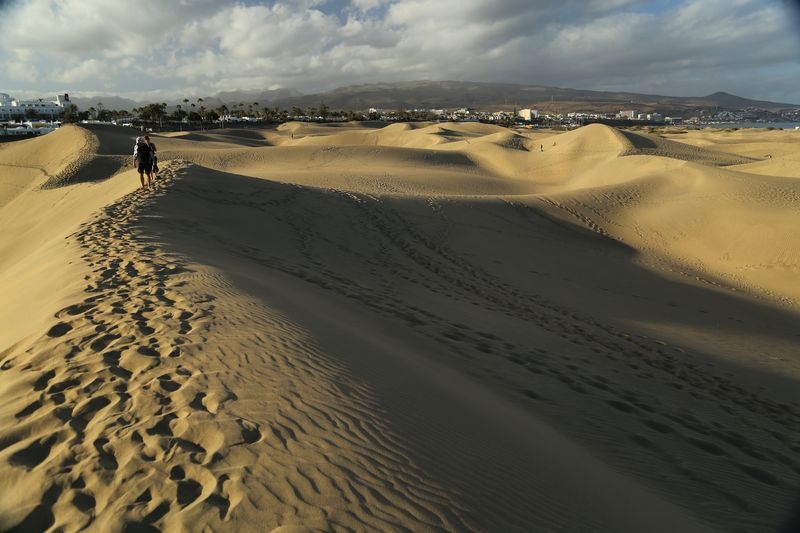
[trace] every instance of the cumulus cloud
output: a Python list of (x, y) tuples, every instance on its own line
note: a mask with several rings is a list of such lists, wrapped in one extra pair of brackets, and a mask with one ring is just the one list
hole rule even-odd
[(36, 79), (39, 75), (39, 73), (35, 66), (29, 63), (20, 61), (9, 61), (6, 66), (7, 75), (11, 80), (24, 82), (30, 79)]
[(107, 80), (113, 74), (112, 67), (105, 63), (94, 59), (79, 62), (66, 69), (56, 71), (52, 76), (53, 79), (64, 84), (68, 84), (87, 79), (102, 80)]
[[(700, 96), (719, 89), (765, 100), (779, 94), (800, 102), (800, 89), (794, 87), (800, 74), (798, 33), (785, 0), (564, 0), (544, 3), (525, 0), (245, 0), (233, 3), (204, 0), (159, 1), (139, 0), (134, 4), (101, 0), (27, 0), (1, 3), (3, 31), (0, 35), (0, 47), (11, 61), (0, 75), (0, 90), (46, 91), (69, 89), (74, 94), (109, 91), (136, 98), (143, 93), (208, 95), (221, 90), (291, 87), (306, 91), (322, 90), (345, 84), (418, 79), (453, 79), (508, 82)], [(769, 77), (769, 86), (758, 81)]]

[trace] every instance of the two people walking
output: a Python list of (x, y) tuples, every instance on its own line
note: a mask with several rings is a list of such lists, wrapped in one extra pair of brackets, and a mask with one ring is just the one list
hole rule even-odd
[[(153, 183), (154, 175), (158, 173), (157, 158), (157, 153), (155, 144), (150, 141), (149, 134), (142, 137), (137, 136), (133, 154), (133, 162), (137, 169), (140, 175), (140, 181), (143, 188)], [(145, 181), (145, 174), (147, 178)]]

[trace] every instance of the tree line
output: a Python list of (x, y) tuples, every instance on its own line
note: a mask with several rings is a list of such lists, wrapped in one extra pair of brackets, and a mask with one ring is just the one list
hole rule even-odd
[[(67, 105), (60, 119), (66, 123), (93, 120), (104, 122), (129, 122), (142, 125), (174, 128), (206, 126), (223, 124), (227, 121), (249, 121), (267, 123), (280, 123), (292, 120), (347, 121), (378, 120), (386, 115), (376, 112), (367, 113), (350, 110), (335, 110), (323, 103), (305, 108), (295, 106), (290, 109), (273, 106), (262, 106), (257, 102), (247, 103), (223, 104), (215, 108), (206, 107), (202, 98), (192, 101), (187, 98), (170, 110), (166, 102), (152, 103), (128, 110), (107, 109), (101, 102), (84, 110), (80, 110), (73, 104)], [(433, 112), (399, 109), (386, 113), (396, 120), (434, 120), (438, 118)], [(30, 118), (38, 118), (34, 110), (30, 110)]]

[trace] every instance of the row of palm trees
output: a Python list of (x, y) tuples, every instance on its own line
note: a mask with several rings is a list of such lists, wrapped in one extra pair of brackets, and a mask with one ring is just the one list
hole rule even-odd
[[(353, 111), (332, 110), (323, 102), (318, 107), (312, 106), (304, 109), (295, 105), (291, 110), (265, 106), (261, 107), (258, 102), (247, 103), (223, 104), (213, 109), (206, 108), (204, 98), (197, 98), (195, 102), (185, 97), (181, 103), (176, 104), (171, 112), (167, 112), (168, 104), (164, 102), (147, 104), (131, 110), (107, 110), (101, 101), (81, 113), (73, 109), (75, 120), (90, 119), (105, 121), (135, 120), (158, 125), (163, 128), (165, 122), (173, 127), (176, 123), (181, 129), (185, 123), (191, 123), (204, 128), (206, 124), (247, 119), (259, 122), (277, 123), (295, 119), (314, 120), (359, 120), (379, 118)], [(407, 111), (400, 110), (395, 114), (399, 120), (431, 119), (429, 117), (418, 117)]]
[[(133, 115), (144, 121), (151, 122), (158, 122), (162, 126), (164, 121), (184, 123), (188, 122), (204, 124), (210, 122), (247, 119), (262, 122), (281, 122), (302, 117), (325, 120), (329, 118), (356, 120), (360, 120), (364, 118), (362, 114), (350, 111), (331, 111), (329, 107), (323, 103), (318, 107), (310, 107), (306, 109), (295, 106), (291, 110), (265, 106), (260, 107), (258, 102), (246, 103), (235, 103), (230, 106), (223, 104), (213, 110), (205, 107), (203, 98), (198, 98), (195, 104), (185, 97), (181, 104), (176, 104), (174, 109), (171, 113), (167, 112), (167, 106), (166, 102), (148, 104), (132, 110)], [(90, 107), (90, 112), (96, 112)]]

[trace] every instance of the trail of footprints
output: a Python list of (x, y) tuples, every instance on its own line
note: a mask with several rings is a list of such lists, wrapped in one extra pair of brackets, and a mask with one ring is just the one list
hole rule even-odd
[[(157, 531), (156, 523), (174, 507), (204, 506), (212, 508), (223, 521), (230, 511), (229, 486), (233, 481), (229, 474), (215, 475), (212, 466), (222, 459), (226, 445), (247, 445), (261, 440), (260, 428), (247, 421), (217, 413), (224, 402), (236, 399), (232, 392), (226, 399), (205, 392), (205, 376), (180, 356), (182, 346), (199, 341), (214, 306), (212, 297), (188, 301), (181, 295), (182, 276), (191, 275), (179, 259), (165, 256), (136, 231), (137, 212), (155, 195), (162, 194), (182, 165), (176, 162), (166, 165), (154, 187), (129, 194), (72, 237), (86, 250), (82, 257), (94, 269), (86, 279), (85, 298), (59, 311), (47, 333), (25, 350), (11, 349), (0, 355), (0, 379), (27, 382), (37, 399), (19, 409), (0, 434), (0, 457), (6, 457), (22, 480), (35, 471), (46, 471), (50, 484), (44, 487), (39, 502), (17, 528), (21, 530), (44, 530), (56, 523), (58, 513), (78, 509), (83, 522), (74, 529), (88, 527), (103, 510), (131, 530)], [(109, 502), (97, 495), (98, 489), (109, 489), (114, 496)], [(203, 431), (189, 429), (205, 425)]]

